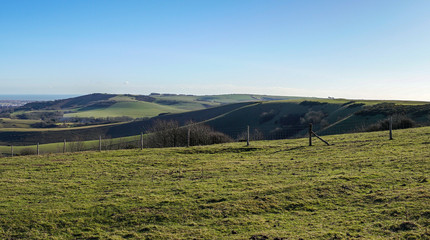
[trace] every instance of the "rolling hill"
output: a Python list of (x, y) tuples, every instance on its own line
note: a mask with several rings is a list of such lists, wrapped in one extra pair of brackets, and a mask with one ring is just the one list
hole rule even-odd
[[(222, 105), (193, 111), (187, 111), (179, 113), (162, 114), (158, 116), (146, 119), (114, 124), (73, 128), (55, 129), (0, 129), (0, 142), (3, 146), (7, 144), (22, 145), (42, 143), (62, 142), (65, 138), (70, 141), (81, 140), (94, 140), (102, 136), (106, 138), (114, 138), (138, 135), (142, 132), (147, 133), (155, 120), (178, 121), (179, 125), (184, 125), (191, 121), (195, 123), (203, 123), (236, 139), (240, 139), (247, 127), (250, 126), (252, 139), (273, 139), (294, 138), (304, 136), (307, 132), (309, 123), (313, 123), (314, 131), (321, 135), (338, 134), (343, 133), (380, 130), (387, 128), (386, 119), (393, 115), (395, 128), (405, 128), (428, 125), (430, 121), (430, 104), (423, 102), (353, 101), (349, 100), (316, 99), (307, 100), (294, 99), (296, 100), (248, 101)], [(126, 103), (122, 102), (116, 104), (146, 104), (155, 102), (130, 101)], [(126, 111), (118, 107), (117, 111)]]
[(72, 117), (85, 118), (91, 117), (96, 118), (120, 117), (124, 116), (134, 118), (154, 117), (161, 114), (185, 112), (186, 111), (199, 110), (219, 106), (226, 104), (251, 101), (295, 99), (297, 97), (274, 96), (243, 94), (215, 95), (200, 96), (188, 95), (166, 94), (137, 95), (123, 94), (106, 94), (97, 93), (66, 99), (53, 101), (39, 102), (32, 102), (16, 109), (15, 117), (20, 114), (45, 111), (49, 112), (56, 111), (60, 111), (64, 112), (64, 117), (68, 118)]

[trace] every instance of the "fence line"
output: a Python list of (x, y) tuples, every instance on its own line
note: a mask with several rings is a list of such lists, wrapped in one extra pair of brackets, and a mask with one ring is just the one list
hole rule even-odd
[[(158, 147), (181, 147), (212, 144), (224, 142), (245, 142), (248, 147), (251, 141), (260, 140), (290, 139), (303, 138), (309, 136), (310, 146), (311, 144), (311, 136), (323, 136), (355, 132), (360, 132), (376, 130), (382, 130), (374, 128), (375, 123), (370, 124), (366, 122), (351, 121), (342, 123), (335, 127), (329, 125), (314, 127), (309, 132), (309, 123), (303, 123), (292, 125), (281, 125), (275, 128), (271, 127), (253, 127), (248, 125), (241, 127), (230, 127), (198, 128), (199, 123), (194, 124), (147, 134), (142, 132), (138, 135), (124, 138), (102, 138), (102, 136), (98, 136), (98, 140), (84, 141), (72, 141), (65, 139), (61, 147), (61, 143), (42, 144), (36, 143), (33, 145), (21, 146), (11, 145), (9, 152), (3, 150), (0, 155), (4, 156), (25, 155), (37, 155), (49, 153), (59, 153), (87, 151), (97, 151), (127, 149), (139, 149)], [(393, 139), (392, 129), (397, 129), (411, 127), (408, 125), (393, 125), (393, 118), (390, 118), (385, 130), (388, 130), (387, 139)], [(350, 132), (344, 129), (352, 129)], [(158, 135), (158, 139), (153, 136)]]

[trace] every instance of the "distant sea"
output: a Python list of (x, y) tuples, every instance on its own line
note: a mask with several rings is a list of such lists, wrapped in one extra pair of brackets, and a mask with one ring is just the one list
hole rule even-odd
[(49, 101), (61, 99), (65, 99), (80, 96), (78, 95), (38, 95), (34, 94), (26, 95), (9, 95), (5, 94), (7, 95), (0, 95), (0, 100), (12, 100), (31, 101)]

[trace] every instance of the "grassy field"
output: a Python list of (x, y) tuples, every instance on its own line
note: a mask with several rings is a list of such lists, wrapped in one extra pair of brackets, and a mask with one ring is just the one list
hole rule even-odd
[[(66, 141), (66, 152), (73, 152), (89, 150), (99, 150), (99, 140), (90, 140), (88, 141)], [(119, 138), (109, 139), (102, 139), (102, 149), (113, 147), (120, 144), (124, 145), (127, 143), (132, 142), (135, 144), (139, 144), (140, 138), (140, 134), (135, 136), (123, 137)], [(39, 147), (39, 154), (57, 153), (62, 153), (64, 146), (64, 142), (60, 142), (56, 143), (40, 144)], [(14, 155), (20, 155), (37, 154), (37, 145), (27, 145), (25, 146), (13, 146)], [(0, 156), (3, 155), (9, 156), (11, 153), (11, 146), (0, 146)]]
[(31, 125), (37, 123), (41, 122), (41, 120), (26, 120), (16, 119), (4, 118), (0, 118), (0, 129), (9, 128), (31, 128)]
[[(57, 132), (73, 130), (90, 129), (100, 127), (113, 126), (117, 125), (124, 124), (124, 122), (119, 122), (121, 123), (112, 123), (106, 124), (92, 125), (75, 127), (59, 128), (25, 128), (24, 126), (21, 128), (13, 127), (15, 128), (0, 128), (0, 132), (12, 132), (10, 131), (17, 132)], [(28, 120), (29, 121), (37, 121), (35, 120)], [(15, 120), (16, 119), (12, 120), (15, 121)], [(28, 121), (26, 120), (24, 120), (24, 121)]]
[(194, 95), (181, 95), (167, 96), (169, 95), (151, 96), (159, 100), (168, 100), (182, 102), (199, 102), (209, 104), (214, 104), (214, 106), (220, 104), (236, 103), (240, 102), (253, 101), (275, 100), (298, 99), (309, 99), (304, 97), (280, 96), (263, 95), (243, 94), (223, 94), (219, 95), (200, 95), (202, 96)]
[(70, 113), (63, 115), (66, 117), (93, 117), (97, 118), (110, 117), (118, 117), (127, 116), (135, 118), (148, 117), (152, 117), (156, 116), (161, 113), (176, 113), (185, 111), (177, 108), (158, 104), (154, 103), (137, 101), (132, 101), (128, 102), (118, 102), (109, 107), (85, 111), (79, 111), (79, 110), (75, 113)]
[(252, 101), (280, 99), (296, 99), (296, 97), (257, 95), (245, 94), (209, 95), (202, 96), (188, 95), (165, 94), (148, 96), (142, 95), (116, 94), (104, 94), (96, 93), (67, 99), (45, 102), (41, 102), (31, 103), (16, 110), (11, 116), (15, 117), (20, 114), (35, 114), (45, 112), (63, 111), (66, 112), (65, 117), (90, 117), (99, 118), (128, 116), (133, 118), (150, 117), (154, 117), (161, 113), (174, 113), (198, 110), (219, 106), (225, 104)]
[[(231, 129), (244, 129), (248, 125), (259, 130), (264, 133), (265, 136), (270, 136), (274, 129), (281, 128), (298, 128), (303, 127), (300, 121), (300, 117), (304, 117), (307, 112), (314, 111), (318, 111), (323, 112), (327, 115), (323, 117), (327, 120), (327, 125), (331, 124), (335, 125), (339, 121), (362, 109), (361, 105), (354, 107), (342, 106), (349, 101), (334, 100), (329, 104), (318, 104), (310, 106), (301, 103), (304, 101), (290, 100), (284, 101), (271, 101), (259, 102), (235, 109), (231, 111), (206, 121), (206, 123), (214, 127), (216, 130), (223, 131), (227, 126)], [(351, 124), (343, 128), (344, 132), (349, 131), (356, 127)], [(288, 119), (287, 117), (292, 115), (295, 115), (297, 119), (293, 120)], [(316, 123), (314, 127), (319, 127)], [(319, 101), (313, 101), (313, 103), (317, 102), (319, 103)], [(288, 132), (288, 130), (284, 130), (283, 132)]]
[(278, 100), (285, 99), (294, 99), (297, 97), (277, 96), (260, 95), (244, 94), (224, 94), (222, 95), (216, 95), (200, 96), (196, 99), (202, 101), (210, 101), (222, 103), (226, 104), (227, 103), (241, 102), (248, 101), (261, 101), (267, 99), (280, 99)]
[(334, 145), (327, 146), (315, 141), (315, 146), (309, 147), (306, 139), (251, 142), (250, 148), (238, 143), (202, 147), (91, 152), (6, 158), (0, 158), (0, 239), (251, 239), (283, 239), (430, 239), (430, 151), (430, 128), (419, 128), (408, 130), (395, 131), (394, 140), (388, 141), (386, 132), (331, 136), (326, 139)]
[[(242, 135), (248, 125), (255, 130), (255, 135), (260, 134), (258, 139), (277, 139), (299, 137), (306, 133), (308, 127), (308, 123), (312, 122), (317, 133), (322, 135), (348, 133), (368, 130), (370, 126), (379, 124), (395, 113), (409, 121), (411, 126), (430, 126), (429, 116), (430, 112), (430, 105), (423, 102), (410, 102), (390, 101), (386, 103), (395, 103), (396, 105), (385, 104), (379, 105), (383, 101), (353, 101), (342, 99), (324, 99), (300, 100), (296, 99), (269, 101), (249, 101), (192, 111), (185, 110), (188, 107), (193, 108), (192, 104), (203, 109), (204, 101), (197, 101), (197, 96), (166, 96), (153, 98), (153, 102), (138, 101), (136, 97), (124, 96), (113, 97), (105, 104), (96, 104), (73, 110), (78, 112), (67, 113), (66, 117), (78, 116), (83, 117), (129, 116), (138, 117), (146, 117), (157, 116), (150, 120), (146, 119), (114, 125), (93, 125), (82, 128), (26, 128), (24, 123), (19, 128), (9, 124), (0, 128), (0, 145), (32, 145), (38, 142), (43, 143), (61, 142), (65, 139), (70, 140), (91, 140), (98, 139), (99, 135), (111, 138), (124, 137), (135, 135), (150, 128), (153, 120), (157, 119), (178, 121), (182, 125), (191, 120), (195, 122), (203, 122), (235, 139)], [(236, 99), (268, 98), (271, 96), (231, 95), (230, 97)], [(187, 102), (183, 99), (195, 98), (195, 102)], [(209, 99), (203, 99), (208, 103), (214, 96), (204, 96)], [(161, 101), (167, 105), (163, 105), (157, 101)], [(171, 114), (156, 115), (170, 112)], [(216, 105), (220, 103), (212, 102)]]

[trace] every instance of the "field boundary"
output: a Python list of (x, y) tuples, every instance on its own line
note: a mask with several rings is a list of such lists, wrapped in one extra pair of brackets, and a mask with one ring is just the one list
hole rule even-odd
[[(166, 127), (159, 131), (151, 131), (141, 132), (133, 136), (118, 138), (111, 138), (99, 135), (100, 136), (90, 138), (98, 140), (86, 140), (78, 137), (72, 140), (66, 139), (62, 142), (42, 144), (38, 143), (20, 146), (9, 145), (5, 146), (0, 146), (0, 157), (6, 157), (28, 155), (38, 155), (56, 153), (64, 153), (88, 151), (104, 151), (126, 149), (139, 149), (163, 147), (185, 147), (214, 144), (226, 142), (245, 142), (246, 146), (250, 146), (251, 141), (309, 138), (309, 146), (313, 145), (312, 140), (314, 137), (329, 145), (331, 144), (323, 139), (323, 136), (343, 134), (341, 130), (337, 132), (327, 132), (325, 128), (315, 129), (313, 123), (302, 124), (298, 126), (290, 127), (277, 132), (275, 131), (269, 136), (262, 134), (267, 131), (265, 129), (257, 128), (247, 125), (239, 129), (222, 128), (224, 129), (213, 129), (209, 127), (204, 128), (202, 123), (193, 123), (185, 126), (180, 126)], [(393, 117), (389, 118), (388, 128), (380, 131), (387, 131), (387, 140), (393, 140), (393, 129), (403, 129), (408, 126), (397, 126), (393, 128)], [(372, 128), (369, 126), (362, 125), (354, 132), (367, 132), (364, 130)], [(359, 127), (361, 123), (351, 123)]]

